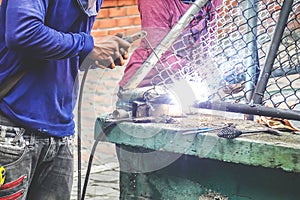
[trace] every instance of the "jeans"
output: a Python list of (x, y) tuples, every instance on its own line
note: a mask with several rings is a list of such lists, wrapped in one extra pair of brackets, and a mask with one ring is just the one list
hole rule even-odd
[(14, 125), (8, 119), (1, 115), (0, 116), (0, 165), (4, 166), (6, 170), (6, 178), (4, 183), (0, 188), (0, 199), (36, 200), (69, 200), (73, 181), (73, 136), (61, 138), (52, 137), (32, 131), (27, 131), (21, 136), (17, 136), (21, 129), (10, 125)]

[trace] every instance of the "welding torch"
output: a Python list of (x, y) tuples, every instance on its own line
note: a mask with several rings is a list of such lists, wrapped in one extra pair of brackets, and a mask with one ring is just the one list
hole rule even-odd
[(124, 37), (122, 38), (125, 40), (130, 43), (132, 43), (137, 40), (142, 38), (146, 37), (147, 34), (146, 31), (140, 31), (142, 32), (135, 33), (131, 35)]
[[(137, 40), (146, 37), (147, 34), (146, 31), (141, 31), (136, 33), (135, 33), (131, 35), (123, 37), (123, 34), (119, 33), (116, 34), (115, 36), (116, 36), (123, 39), (124, 40), (131, 44), (132, 43)], [(124, 59), (124, 55), (122, 55), (123, 57)]]
[[(97, 60), (97, 56), (92, 53), (94, 52), (91, 52), (92, 57), (87, 57), (81, 64), (80, 69), (81, 71), (85, 71), (92, 68), (98, 68), (98, 67), (103, 69), (107, 68), (111, 68), (111, 69), (115, 68), (115, 63), (111, 60), (105, 60), (103, 61)], [(121, 38), (129, 43), (132, 43), (137, 40), (145, 37), (148, 34), (144, 31), (140, 31), (131, 35), (123, 37), (122, 34), (119, 33), (114, 36)], [(122, 57), (126, 59), (128, 58), (127, 55), (127, 51), (126, 53), (124, 49), (123, 52), (119, 52), (122, 54), (123, 53)], [(120, 63), (122, 66), (123, 64), (122, 62), (122, 64)], [(121, 50), (120, 48), (119, 51)], [(114, 59), (113, 57), (112, 59)]]

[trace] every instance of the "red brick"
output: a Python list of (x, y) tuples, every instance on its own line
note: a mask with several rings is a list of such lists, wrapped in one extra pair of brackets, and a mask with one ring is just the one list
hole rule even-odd
[(116, 35), (117, 33), (121, 33), (125, 35), (125, 32), (126, 30), (122, 28), (120, 28), (116, 29), (108, 30), (108, 35)]
[(131, 5), (135, 5), (137, 4), (137, 0), (104, 0), (102, 6), (103, 7), (109, 7), (122, 6)]
[(128, 28), (125, 29), (125, 35), (127, 36), (141, 31), (141, 27), (139, 26), (136, 27)]
[(108, 12), (109, 10), (108, 16), (111, 17), (117, 17), (126, 16), (126, 9), (123, 7), (118, 7), (114, 8), (109, 8)]
[(136, 3), (136, 1), (134, 0), (118, 0), (117, 3), (118, 6), (135, 5)]
[(93, 37), (99, 37), (106, 36), (110, 33), (108, 33), (109, 31), (105, 29), (106, 30), (101, 30), (97, 29), (99, 30), (92, 30), (91, 34), (92, 34)]
[(100, 10), (96, 18), (98, 19), (101, 18), (105, 18), (109, 17), (109, 9), (107, 8), (104, 8), (100, 9)]
[(102, 8), (109, 7), (113, 7), (118, 5), (118, 1), (121, 1), (119, 0), (104, 0), (102, 4)]
[(93, 29), (97, 29), (100, 28), (99, 20), (95, 20), (94, 24), (93, 25)]
[(141, 31), (141, 30), (140, 26), (135, 26), (137, 27), (124, 28), (120, 27), (115, 29), (105, 29), (107, 30), (107, 34), (110, 35), (114, 35), (118, 33), (122, 33), (124, 37), (130, 35)]
[(141, 24), (141, 20), (139, 16), (137, 17), (133, 17), (132, 20), (134, 25), (140, 25)]
[(129, 35), (136, 32), (140, 31), (140, 18), (138, 9), (137, 4), (138, 0), (104, 0), (102, 7), (93, 26), (92, 35), (96, 37), (98, 36), (113, 35), (117, 33), (122, 33), (125, 35)]
[(120, 18), (116, 19), (116, 22), (117, 26), (122, 26), (120, 27), (125, 26), (129, 26), (134, 25), (133, 22), (133, 18), (131, 17), (123, 17), (125, 18)]
[(96, 20), (94, 25), (93, 28), (96, 29), (101, 28), (101, 29), (105, 28), (109, 28), (116, 27), (117, 25), (117, 20), (113, 18), (109, 19), (111, 18), (105, 18), (107, 19), (102, 19)]
[(138, 6), (136, 5), (132, 6), (130, 6), (126, 7), (126, 15), (128, 16), (135, 15), (139, 15), (139, 13)]

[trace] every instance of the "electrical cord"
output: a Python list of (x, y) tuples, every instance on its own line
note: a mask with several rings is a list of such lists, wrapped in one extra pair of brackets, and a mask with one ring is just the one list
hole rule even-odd
[(79, 93), (78, 102), (78, 108), (77, 115), (78, 113), (77, 125), (78, 129), (77, 140), (77, 150), (78, 168), (77, 193), (77, 199), (80, 200), (81, 196), (81, 128), (82, 130), (81, 123), (81, 112), (83, 92), (84, 86), (88, 72), (91, 67), (91, 66), (87, 69), (85, 70), (81, 81)]
[(101, 139), (101, 136), (103, 136), (107, 134), (118, 122), (122, 122), (122, 120), (118, 121), (111, 122), (102, 130), (102, 134), (100, 133), (98, 137), (95, 139), (90, 155), (87, 168), (85, 179), (82, 191), (82, 194), (81, 191), (81, 128), (82, 130), (81, 122), (82, 114), (81, 116), (83, 91), (87, 75), (89, 70), (90, 70), (91, 66), (85, 70), (81, 81), (78, 100), (78, 118), (77, 123), (78, 121), (77, 128), (78, 126), (77, 142), (77, 146), (78, 166), (78, 172), (77, 193), (77, 199), (80, 200), (84, 200), (89, 179), (91, 169), (93, 160), (97, 145)]
[(94, 158), (94, 154), (96, 150), (96, 148), (99, 142), (99, 140), (95, 140), (93, 145), (91, 153), (89, 158), (88, 165), (87, 169), (86, 174), (85, 180), (82, 192), (81, 200), (84, 200), (85, 198), (86, 191), (88, 183), (90, 173), (93, 159)]
[(84, 200), (85, 198), (86, 191), (89, 179), (91, 169), (94, 156), (96, 149), (98, 144), (101, 139), (101, 136), (105, 136), (107, 133), (111, 131), (111, 129), (116, 126), (118, 122), (111, 122), (113, 123), (109, 123), (102, 131), (95, 140), (91, 151), (88, 163), (88, 165), (86, 173), (84, 185), (83, 187), (81, 200)]
[[(83, 92), (84, 86), (88, 72), (92, 66), (92, 65), (85, 70), (81, 81), (78, 100), (78, 116), (77, 123), (78, 121), (77, 128), (78, 126), (77, 143), (78, 169), (78, 177), (77, 190), (78, 188), (77, 195), (77, 199), (80, 200), (84, 200), (85, 196), (91, 168), (94, 155), (96, 148), (98, 144), (101, 139), (101, 134), (99, 134), (99, 137), (95, 139), (90, 156), (87, 169), (85, 180), (82, 192), (82, 195), (81, 192), (81, 128), (81, 112), (82, 102)], [(123, 38), (125, 40), (130, 43), (131, 43), (136, 40), (146, 37), (147, 33), (144, 31), (140, 31), (142, 32), (139, 32)], [(104, 129), (102, 133), (106, 134), (110, 129), (112, 127), (118, 123), (119, 122), (110, 122)]]

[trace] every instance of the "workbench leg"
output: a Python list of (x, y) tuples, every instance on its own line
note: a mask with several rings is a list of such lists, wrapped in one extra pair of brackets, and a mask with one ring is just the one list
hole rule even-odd
[[(147, 156), (142, 156), (152, 152), (150, 150), (137, 147), (133, 147), (122, 145), (117, 145), (117, 153), (120, 165), (120, 200), (169, 200), (180, 200), (184, 199), (191, 200), (199, 200), (199, 195), (206, 193), (205, 189), (200, 185), (185, 178), (170, 176), (165, 172), (175, 173), (168, 170), (168, 166), (155, 170), (151, 171), (151, 166), (158, 163), (161, 157), (171, 156), (175, 153), (157, 152), (157, 161), (155, 158), (149, 160)], [(174, 169), (178, 175), (184, 175), (183, 171), (187, 171), (188, 166), (183, 159), (180, 159), (180, 164)], [(177, 156), (178, 159), (181, 156)]]

